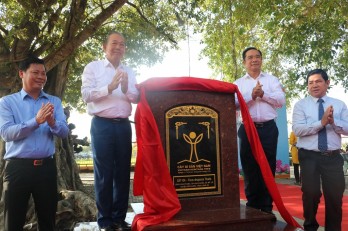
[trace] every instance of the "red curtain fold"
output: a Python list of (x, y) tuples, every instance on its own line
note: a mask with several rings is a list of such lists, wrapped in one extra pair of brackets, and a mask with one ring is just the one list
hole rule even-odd
[(134, 195), (143, 195), (144, 203), (144, 213), (136, 215), (133, 221), (132, 230), (139, 231), (143, 230), (147, 226), (157, 224), (170, 220), (181, 208), (180, 202), (173, 184), (168, 167), (166, 163), (164, 150), (161, 141), (156, 122), (146, 99), (146, 91), (180, 91), (184, 90), (214, 92), (237, 94), (238, 99), (245, 128), (255, 158), (259, 165), (266, 185), (283, 219), (289, 224), (296, 227), (301, 227), (293, 218), (286, 209), (284, 205), (275, 182), (273, 175), (269, 166), (255, 127), (250, 115), (246, 104), (236, 85), (230, 83), (214, 80), (190, 77), (172, 77), (170, 78), (152, 78), (138, 85), (140, 91), (141, 97), (135, 113), (137, 145), (138, 149), (133, 186)]
[(180, 211), (181, 207), (177, 194), (172, 182), (168, 167), (167, 166), (164, 152), (156, 122), (149, 106), (146, 100), (145, 89), (140, 87), (141, 100), (138, 105), (135, 116), (136, 126), (137, 145), (138, 149), (133, 186), (133, 193), (135, 196), (139, 195), (143, 195), (144, 207), (144, 213), (136, 215), (132, 224), (132, 230), (137, 231), (141, 231), (147, 226), (164, 222), (172, 218), (176, 213)]

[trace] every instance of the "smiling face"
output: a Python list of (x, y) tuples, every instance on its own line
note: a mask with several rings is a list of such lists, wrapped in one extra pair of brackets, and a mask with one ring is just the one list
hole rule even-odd
[(329, 86), (330, 81), (328, 80), (325, 81), (321, 74), (313, 74), (308, 77), (308, 81), (307, 85), (309, 94), (314, 97), (316, 98), (320, 98), (326, 95), (327, 90)]
[(43, 88), (47, 80), (46, 72), (45, 68), (43, 64), (33, 63), (25, 70), (21, 70), (19, 71), (19, 75), (22, 80), (23, 85), (23, 89), (30, 95), (35, 98), (40, 94), (40, 92)]
[(113, 34), (110, 34), (107, 41), (103, 45), (103, 49), (105, 53), (106, 57), (114, 66), (118, 66), (125, 53), (126, 48), (125, 41), (124, 37), (122, 35), (115, 33), (111, 33)]
[(259, 73), (261, 72), (262, 60), (262, 56), (259, 51), (255, 49), (250, 49), (252, 50), (248, 50), (245, 54), (245, 57), (243, 61), (243, 63), (248, 73)]

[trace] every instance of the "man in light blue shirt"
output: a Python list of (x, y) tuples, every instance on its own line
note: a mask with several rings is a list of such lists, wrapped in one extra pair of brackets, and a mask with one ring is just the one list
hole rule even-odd
[(318, 206), (320, 202), (321, 192), (321, 185), (325, 199), (325, 230), (331, 230), (340, 231), (342, 219), (342, 200), (345, 187), (345, 182), (343, 168), (344, 160), (340, 154), (341, 144), (341, 135), (348, 135), (348, 112), (347, 107), (343, 101), (326, 96), (330, 82), (327, 73), (321, 69), (316, 69), (311, 71), (307, 75), (307, 81), (309, 96), (297, 102), (294, 107), (292, 120), (293, 124), (293, 130), (298, 139), (297, 143), (302, 180), (303, 203), (304, 217), (305, 218), (304, 225), (305, 230), (317, 230), (319, 226), (316, 217)]
[(5, 161), (5, 166), (3, 182), (4, 212), (4, 231), (22, 230), (25, 223), (27, 209), (30, 196), (33, 197), (37, 216), (39, 229), (44, 230), (51, 231), (55, 230), (55, 216), (57, 205), (57, 174), (54, 156), (55, 150), (54, 136), (62, 138), (67, 137), (69, 131), (60, 98), (44, 93), (42, 90), (47, 80), (46, 72), (43, 60), (36, 57), (30, 57), (19, 64), (19, 75), (22, 80), (23, 87), (21, 91), (1, 98), (0, 101), (0, 134), (2, 138), (6, 143), (6, 151), (4, 157)]

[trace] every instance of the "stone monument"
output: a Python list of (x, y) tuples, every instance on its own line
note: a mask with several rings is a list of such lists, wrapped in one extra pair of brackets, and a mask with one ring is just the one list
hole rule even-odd
[(147, 92), (147, 100), (157, 123), (166, 155), (168, 165), (173, 182), (179, 197), (182, 209), (172, 220), (162, 224), (146, 227), (145, 230), (239, 230), (243, 229), (254, 230), (273, 230), (273, 216), (240, 205), (237, 140), (234, 95), (222, 93), (193, 91), (170, 91), (168, 92)]
[[(274, 220), (274, 216), (240, 204), (237, 138), (235, 96), (227, 91), (220, 92), (212, 90), (206, 86), (207, 91), (193, 90), (191, 85), (179, 81), (174, 84), (183, 84), (176, 90), (146, 90), (146, 99), (156, 122), (171, 178), (182, 208), (172, 219), (161, 224), (146, 226), (144, 231), (161, 230), (167, 230), (186, 231), (190, 230), (211, 231), (258, 230), (262, 231), (277, 230), (295, 230), (294, 227), (287, 227), (285, 223), (280, 227)], [(185, 78), (190, 84), (199, 85), (200, 79)], [(167, 84), (162, 78), (160, 84)]]

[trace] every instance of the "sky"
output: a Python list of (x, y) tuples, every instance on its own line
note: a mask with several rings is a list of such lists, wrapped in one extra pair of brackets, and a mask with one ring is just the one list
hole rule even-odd
[(194, 38), (190, 38), (190, 42), (184, 41), (179, 43), (180, 50), (173, 50), (167, 53), (164, 59), (161, 63), (151, 67), (142, 66), (138, 72), (139, 74), (137, 78), (139, 83), (149, 78), (154, 77), (179, 77), (186, 76), (206, 78), (213, 77), (213, 73), (211, 69), (207, 66), (208, 59), (206, 58), (199, 60), (199, 52), (204, 48), (202, 44), (200, 44), (198, 39)]

